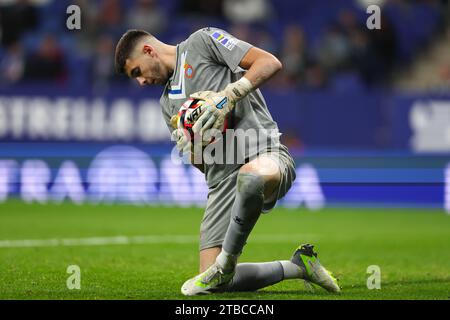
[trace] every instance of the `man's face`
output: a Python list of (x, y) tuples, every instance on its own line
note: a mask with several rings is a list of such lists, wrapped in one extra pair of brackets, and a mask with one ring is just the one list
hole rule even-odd
[(134, 53), (126, 60), (125, 69), (126, 72), (129, 77), (136, 79), (141, 86), (153, 84), (164, 85), (168, 80), (170, 75), (167, 69), (163, 64), (158, 54), (155, 49), (147, 45), (137, 47)]

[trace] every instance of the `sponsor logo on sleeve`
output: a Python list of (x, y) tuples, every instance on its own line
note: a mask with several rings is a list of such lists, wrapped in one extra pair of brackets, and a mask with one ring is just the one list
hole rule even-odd
[(211, 36), (212, 38), (219, 43), (229, 50), (231, 51), (235, 46), (238, 40), (230, 35), (228, 34), (217, 31), (216, 31), (211, 34)]

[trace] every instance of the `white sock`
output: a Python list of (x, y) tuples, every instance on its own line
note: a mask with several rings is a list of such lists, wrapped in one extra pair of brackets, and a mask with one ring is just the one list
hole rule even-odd
[(304, 275), (304, 271), (299, 266), (292, 262), (288, 260), (285, 260), (281, 261), (277, 261), (280, 262), (283, 268), (284, 275), (284, 279), (303, 279)]
[(216, 261), (221, 267), (224, 271), (231, 271), (235, 269), (239, 255), (235, 255), (228, 253), (224, 250), (222, 248), (222, 250), (218, 256), (217, 255)]

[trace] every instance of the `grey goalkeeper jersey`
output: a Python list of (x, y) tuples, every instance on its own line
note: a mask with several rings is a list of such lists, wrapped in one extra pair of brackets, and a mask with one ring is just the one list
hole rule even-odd
[[(244, 70), (238, 66), (240, 62), (252, 45), (236, 38), (222, 30), (214, 28), (205, 28), (195, 32), (186, 40), (177, 45), (176, 60), (176, 66), (164, 89), (160, 101), (164, 118), (170, 131), (174, 130), (171, 126), (170, 121), (171, 117), (176, 114), (181, 106), (193, 92), (209, 90), (216, 92), (223, 90), (227, 85), (240, 79), (244, 74)], [(212, 188), (220, 181), (236, 170), (243, 164), (242, 159), (246, 162), (256, 156), (269, 150), (273, 150), (280, 147), (278, 128), (271, 116), (260, 90), (255, 90), (238, 102), (232, 112), (228, 117), (228, 129), (234, 129), (237, 137), (231, 139), (229, 135), (223, 135), (223, 148), (224, 158), (211, 164), (204, 164), (204, 169), (207, 185)], [(229, 146), (234, 139), (234, 148), (226, 149), (227, 143)], [(238, 154), (230, 157), (231, 149)]]

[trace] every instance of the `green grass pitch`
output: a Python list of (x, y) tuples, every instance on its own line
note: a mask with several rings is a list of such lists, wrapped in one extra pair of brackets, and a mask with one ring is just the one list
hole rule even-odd
[[(309, 242), (315, 244), (320, 259), (340, 280), (343, 291), (340, 295), (329, 294), (318, 287), (313, 293), (306, 290), (302, 281), (293, 280), (285, 281), (257, 292), (220, 294), (189, 298), (180, 295), (180, 287), (185, 280), (198, 273), (198, 232), (203, 210), (196, 208), (150, 207), (125, 206), (56, 204), (49, 205), (25, 204), (18, 201), (9, 201), (0, 205), (0, 299), (287, 299), (450, 299), (450, 217), (443, 210), (327, 209), (315, 212), (299, 209), (277, 209), (261, 218), (253, 231), (240, 262), (258, 262), (288, 259), (298, 244)], [(94, 237), (108, 239), (117, 236), (132, 238), (145, 235), (142, 242), (88, 245), (84, 242), (70, 245), (23, 247), (11, 247), (4, 240), (86, 239)], [(70, 274), (66, 272), (68, 265), (78, 265), (81, 270), (81, 290), (69, 290), (65, 283)], [(381, 270), (381, 290), (369, 290), (366, 285), (369, 265), (378, 265)]]

